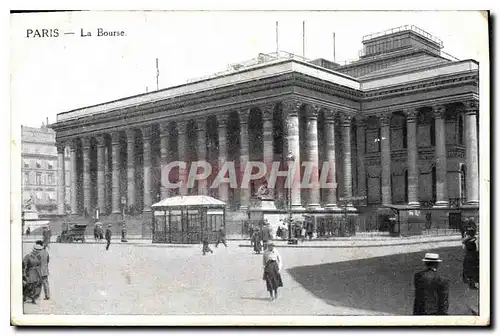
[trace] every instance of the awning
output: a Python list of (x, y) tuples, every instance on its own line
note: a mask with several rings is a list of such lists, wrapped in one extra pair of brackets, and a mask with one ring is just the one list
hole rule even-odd
[(212, 197), (204, 195), (195, 195), (193, 196), (176, 196), (164, 199), (161, 201), (152, 205), (152, 208), (178, 207), (193, 206), (202, 206), (225, 207), (226, 203)]

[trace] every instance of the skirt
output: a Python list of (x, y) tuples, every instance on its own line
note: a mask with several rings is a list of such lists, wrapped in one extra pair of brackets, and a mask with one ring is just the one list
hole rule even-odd
[(269, 291), (277, 290), (278, 287), (283, 287), (281, 276), (279, 272), (278, 265), (276, 261), (272, 260), (267, 262), (265, 267), (264, 270), (263, 278), (266, 282), (267, 291), (271, 292)]
[(262, 250), (262, 245), (260, 240), (254, 240), (253, 243), (254, 250), (256, 253), (260, 253)]
[(479, 282), (479, 253), (476, 251), (468, 251), (465, 256), (463, 263), (463, 278), (464, 282), (468, 282), (471, 281), (475, 282)]

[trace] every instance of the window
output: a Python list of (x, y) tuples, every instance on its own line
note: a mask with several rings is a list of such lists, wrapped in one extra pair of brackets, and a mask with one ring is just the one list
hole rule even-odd
[(36, 176), (36, 185), (41, 185), (42, 183), (42, 177), (41, 173), (37, 173)]
[(54, 164), (52, 163), (54, 162), (50, 161), (48, 163), (48, 169), (53, 169)]
[(48, 184), (51, 185), (55, 184), (54, 174), (50, 173), (49, 175), (48, 173)]
[(41, 168), (41, 163), (38, 159), (36, 162), (36, 168)]
[(25, 159), (23, 160), (24, 166), (24, 168), (29, 168), (30, 164), (29, 166), (29, 160)]
[(407, 147), (407, 141), (408, 143), (407, 136), (407, 125), (405, 124), (404, 123), (402, 128), (403, 140), (403, 148), (406, 149)]
[(30, 183), (29, 180), (30, 176), (29, 172), (25, 172), (24, 175), (24, 185), (28, 185)]
[(435, 165), (432, 169), (432, 202), (435, 203), (437, 199), (437, 193), (436, 186), (437, 182), (436, 173), (436, 169)]
[(433, 119), (430, 124), (430, 138), (431, 146), (435, 146), (435, 123)]

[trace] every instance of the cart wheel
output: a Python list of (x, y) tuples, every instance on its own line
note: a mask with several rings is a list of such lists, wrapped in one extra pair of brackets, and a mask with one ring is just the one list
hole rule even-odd
[(74, 239), (71, 235), (69, 238), (68, 236), (68, 241), (69, 243), (73, 243)]

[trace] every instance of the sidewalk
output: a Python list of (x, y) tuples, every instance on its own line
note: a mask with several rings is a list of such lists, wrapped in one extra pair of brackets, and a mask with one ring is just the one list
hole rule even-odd
[[(404, 237), (372, 236), (367, 236), (361, 235), (352, 237), (338, 237), (326, 239), (318, 239), (299, 241), (297, 245), (288, 245), (287, 240), (274, 240), (275, 245), (281, 248), (339, 248), (362, 247), (395, 246), (429, 243), (452, 242), (461, 243), (461, 235), (441, 236), (426, 236)], [(185, 248), (194, 246), (198, 247), (201, 244), (184, 244), (162, 243), (152, 243), (151, 238), (143, 238), (136, 236), (131, 236), (127, 242), (121, 242), (121, 237), (116, 237), (112, 238), (112, 244), (121, 244), (144, 245), (162, 247), (181, 247)], [(238, 247), (252, 247), (249, 239), (227, 239), (231, 243), (236, 243)], [(23, 243), (33, 243), (37, 240), (42, 240), (42, 236), (23, 236)], [(95, 241), (93, 236), (86, 236), (86, 240), (84, 244), (105, 244), (105, 239), (98, 242)], [(82, 244), (80, 241), (72, 244)], [(55, 243), (55, 239), (53, 236), (52, 243)]]

